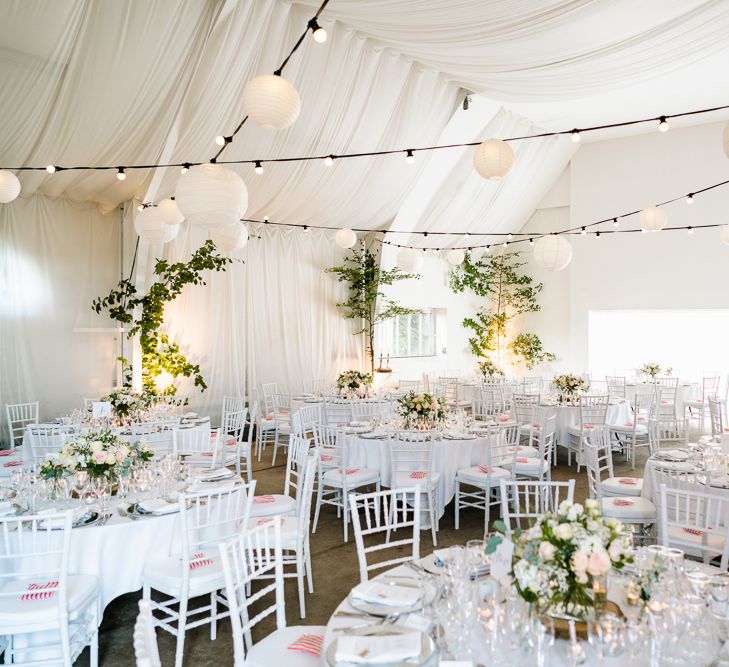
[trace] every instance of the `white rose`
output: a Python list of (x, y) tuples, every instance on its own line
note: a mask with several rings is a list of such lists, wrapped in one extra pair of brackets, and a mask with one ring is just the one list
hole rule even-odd
[(109, 465), (114, 465), (117, 461), (116, 462), (116, 457), (113, 451), (109, 451), (106, 455), (106, 458), (105, 463)]
[(549, 561), (553, 559), (556, 549), (552, 544), (546, 541), (540, 542), (539, 550), (539, 554), (541, 558), (545, 561)]
[(598, 504), (597, 500), (593, 499), (587, 499), (584, 504), (585, 508), (589, 510), (593, 510), (598, 508)]
[(576, 551), (572, 557), (571, 562), (573, 569), (577, 573), (583, 573), (586, 571), (588, 564), (588, 556), (584, 552), (580, 551)]
[(95, 453), (98, 452), (102, 451), (104, 448), (104, 444), (100, 441), (96, 440), (98, 441), (93, 441), (91, 444), (91, 451)]
[(554, 529), (555, 536), (559, 539), (564, 540), (568, 540), (572, 538), (573, 532), (570, 524), (564, 523), (559, 525)]
[(618, 561), (624, 553), (623, 545), (620, 540), (613, 540), (609, 546), (608, 553), (612, 561)]

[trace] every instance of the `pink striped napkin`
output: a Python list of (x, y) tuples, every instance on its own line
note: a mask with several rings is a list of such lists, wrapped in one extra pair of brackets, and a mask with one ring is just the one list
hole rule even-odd
[(288, 646), (288, 650), (307, 653), (311, 655), (320, 656), (323, 645), (324, 635), (309, 634), (307, 633), (302, 635), (294, 642)]
[(630, 421), (625, 423), (625, 426), (628, 427), (632, 428), (634, 426), (634, 422)]
[(659, 402), (663, 405), (667, 405), (670, 403), (666, 400), (662, 400)]
[(510, 415), (506, 414), (502, 414), (500, 415), (499, 416), (499, 420), (503, 422), (506, 422), (511, 420), (511, 419)]
[(333, 458), (332, 456), (322, 455), (324, 456), (320, 456), (320, 461), (325, 462), (333, 460)]
[(57, 581), (51, 581), (40, 584), (34, 583), (29, 584), (27, 588), (28, 591), (34, 591), (36, 592), (23, 594), (20, 599), (23, 601), (30, 601), (50, 598), (54, 595), (55, 591), (50, 589), (58, 588), (59, 582)]
[(684, 527), (683, 530), (685, 532), (692, 535), (703, 535), (704, 531), (699, 529)]
[(6, 467), (13, 467), (22, 465), (22, 461), (18, 460), (14, 460), (16, 461), (11, 461), (3, 464), (5, 468)]
[(256, 504), (264, 504), (275, 503), (275, 499), (273, 495), (264, 495), (260, 496), (254, 496), (253, 501)]
[(481, 472), (487, 474), (489, 473), (489, 468), (487, 465), (481, 464), (478, 467)]
[(189, 569), (193, 570), (196, 569), (212, 565), (214, 561), (210, 558), (207, 558), (205, 553), (201, 552), (199, 553), (195, 553), (192, 557), (193, 561), (189, 563)]
[(5, 450), (0, 450), (0, 457), (9, 456), (10, 456), (16, 453), (16, 450), (12, 449), (9, 449)]
[(507, 450), (509, 453), (513, 453), (515, 451), (522, 451), (524, 448), (520, 446), (516, 447), (517, 448), (511, 447), (507, 448)]
[(592, 429), (594, 428), (594, 424), (590, 423), (585, 423), (584, 425), (583, 423), (583, 428), (588, 429)]
[(344, 471), (346, 475), (350, 475), (358, 472), (359, 470), (359, 468), (348, 468)]
[(422, 471), (415, 471), (410, 473), (410, 478), (413, 479), (424, 479), (426, 476), (426, 472)]
[(524, 457), (519, 457), (514, 460), (518, 463), (528, 463), (528, 459)]
[(211, 451), (205, 451), (201, 452), (201, 455), (207, 457), (211, 457), (213, 456), (213, 452)]
[(634, 504), (634, 501), (630, 499), (624, 498), (616, 498), (614, 499), (613, 500), (613, 504), (617, 506), (629, 506)]
[(284, 517), (267, 517), (269, 518), (264, 518), (257, 521), (256, 526), (267, 525), (265, 524), (271, 523), (278, 519), (280, 525), (284, 525)]
[(542, 425), (539, 423), (533, 423), (532, 426), (532, 428), (538, 429), (542, 428)]
[(621, 478), (618, 480), (620, 484), (630, 485), (634, 485), (638, 483), (638, 479), (636, 478)]

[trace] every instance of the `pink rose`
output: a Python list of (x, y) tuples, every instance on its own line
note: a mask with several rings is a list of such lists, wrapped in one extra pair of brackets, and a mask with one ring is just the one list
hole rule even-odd
[(611, 560), (609, 554), (604, 549), (600, 549), (589, 556), (587, 571), (594, 576), (600, 575), (606, 573), (611, 567)]
[(587, 569), (588, 563), (588, 558), (584, 552), (578, 551), (573, 554), (571, 561), (572, 566), (575, 572), (579, 573), (583, 572)]
[(104, 464), (106, 461), (107, 456), (105, 452), (101, 451), (98, 451), (93, 453), (93, 459), (96, 464)]

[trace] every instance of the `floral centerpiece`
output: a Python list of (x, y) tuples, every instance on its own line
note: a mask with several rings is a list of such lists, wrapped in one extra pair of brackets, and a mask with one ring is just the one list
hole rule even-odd
[(372, 376), (367, 373), (363, 373), (357, 370), (349, 370), (339, 374), (336, 384), (340, 394), (349, 397), (364, 397), (367, 395), (369, 388), (372, 384)]
[[(512, 535), (514, 542), (514, 557), (511, 577), (516, 590), (525, 601), (535, 604), (540, 612), (585, 619), (595, 605), (593, 590), (605, 590), (605, 577), (611, 569), (619, 570), (632, 561), (630, 554), (631, 535), (615, 518), (603, 519), (596, 500), (587, 500), (584, 505), (563, 501), (555, 513), (546, 513), (531, 527), (524, 531), (516, 530)], [(504, 537), (496, 534), (489, 541), (486, 551), (492, 554)], [(505, 534), (504, 522), (495, 522), (496, 529)]]
[(667, 367), (663, 370), (658, 363), (654, 362), (646, 362), (642, 367), (638, 369), (640, 374), (651, 378), (651, 380), (655, 380), (656, 376), (663, 371), (666, 374), (670, 374), (674, 370), (670, 367)]
[(503, 377), (505, 374), (503, 370), (490, 359), (486, 359), (479, 363), (479, 368), (484, 378), (492, 380), (497, 377)]
[(103, 402), (109, 402), (116, 417), (122, 420), (130, 418), (134, 412), (148, 408), (150, 403), (149, 397), (133, 390), (126, 386), (113, 390), (113, 391), (100, 399)]
[(590, 388), (582, 377), (572, 374), (563, 374), (554, 377), (552, 383), (558, 393), (561, 401), (567, 397), (574, 397), (583, 392), (585, 392)]
[(407, 393), (398, 399), (398, 414), (403, 418), (406, 428), (416, 427), (426, 428), (430, 428), (436, 423), (445, 419), (445, 400), (441, 397), (436, 397), (429, 393), (419, 393), (413, 390)]
[(43, 477), (57, 479), (66, 473), (74, 474), (79, 471), (86, 471), (90, 477), (106, 476), (111, 479), (121, 476), (136, 462), (146, 462), (153, 458), (155, 451), (142, 441), (134, 443), (127, 443), (109, 430), (89, 432), (71, 441), (65, 442), (57, 453), (48, 455), (42, 465), (40, 471)]

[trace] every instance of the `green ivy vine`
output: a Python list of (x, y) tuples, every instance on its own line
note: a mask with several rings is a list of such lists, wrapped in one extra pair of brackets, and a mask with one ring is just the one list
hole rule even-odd
[[(157, 259), (154, 269), (155, 279), (146, 295), (140, 295), (130, 279), (122, 279), (106, 297), (97, 297), (92, 304), (92, 309), (98, 314), (106, 310), (110, 318), (124, 325), (132, 325), (126, 335), (130, 338), (139, 333), (142, 356), (143, 391), (157, 395), (156, 380), (165, 370), (173, 377), (194, 377), (194, 385), (204, 391), (207, 387), (199, 365), (191, 363), (181, 351), (179, 345), (158, 329), (163, 325), (165, 304), (174, 300), (187, 285), (204, 285), (203, 272), (209, 270), (224, 271), (232, 259), (218, 254), (213, 242), (209, 240), (195, 251), (188, 262), (171, 263), (164, 259)], [(176, 388), (172, 385), (162, 393), (173, 395), (177, 392)], [(139, 308), (139, 318), (135, 319), (133, 312)]]
[(554, 361), (557, 356), (544, 350), (540, 339), (536, 334), (524, 332), (517, 335), (510, 341), (506, 340), (508, 323), (519, 315), (540, 310), (537, 298), (544, 286), (540, 283), (534, 283), (531, 277), (518, 271), (526, 262), (519, 261), (519, 252), (505, 252), (499, 255), (485, 256), (475, 262), (468, 253), (462, 264), (450, 273), (450, 287), (457, 294), (469, 289), (487, 301), (474, 317), (464, 319), (463, 326), (472, 330), (473, 336), (469, 338), (469, 346), (473, 354), (480, 358), (487, 358), (496, 355), (496, 365), (501, 366), (503, 349), (509, 349), (516, 358), (521, 358), (529, 370), (546, 361)]

